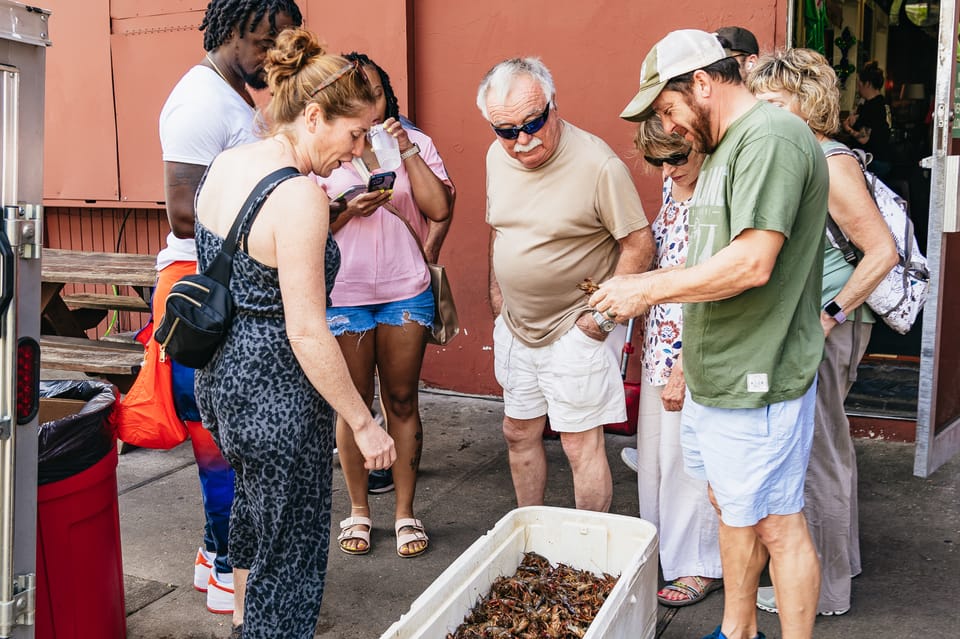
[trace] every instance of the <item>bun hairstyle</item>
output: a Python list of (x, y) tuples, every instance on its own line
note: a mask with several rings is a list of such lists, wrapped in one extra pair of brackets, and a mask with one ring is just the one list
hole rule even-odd
[(311, 101), (319, 105), (327, 121), (342, 117), (354, 117), (376, 102), (365, 73), (360, 68), (341, 56), (328, 55), (323, 46), (312, 32), (302, 28), (285, 29), (277, 36), (275, 46), (267, 53), (264, 68), (272, 98), (267, 108), (268, 134), (273, 133), (296, 120)]
[(877, 90), (882, 90), (884, 83), (884, 72), (880, 69), (878, 61), (873, 60), (864, 64), (858, 75), (861, 82), (871, 85)]
[(814, 50), (803, 48), (795, 48), (761, 56), (747, 78), (747, 87), (753, 94), (782, 91), (796, 99), (798, 107), (811, 131), (830, 137), (839, 130), (840, 97), (836, 73), (824, 56)]

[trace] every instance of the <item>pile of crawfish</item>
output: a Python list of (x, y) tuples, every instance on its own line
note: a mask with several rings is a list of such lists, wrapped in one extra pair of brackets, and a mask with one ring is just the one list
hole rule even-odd
[(536, 553), (526, 553), (514, 576), (497, 578), (492, 585), (490, 593), (477, 604), (454, 633), (448, 633), (445, 639), (567, 639), (582, 638), (617, 581), (616, 577), (605, 574), (601, 577), (560, 564), (553, 568), (547, 559)]

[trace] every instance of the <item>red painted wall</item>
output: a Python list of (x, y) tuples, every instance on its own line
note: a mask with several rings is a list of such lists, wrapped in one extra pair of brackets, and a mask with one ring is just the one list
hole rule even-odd
[[(475, 106), (476, 87), (485, 71), (501, 59), (521, 55), (539, 55), (552, 70), (558, 90), (558, 105), (563, 118), (604, 138), (631, 165), (649, 217), (656, 214), (659, 202), (659, 179), (643, 173), (631, 152), (632, 126), (616, 116), (636, 91), (641, 60), (652, 44), (673, 28), (712, 28), (736, 23), (755, 31), (763, 49), (785, 44), (786, 0), (744, 0), (738, 4), (677, 0), (667, 5), (629, 0), (595, 0), (589, 3), (566, 0), (488, 1), (484, 3), (449, 2), (445, 0), (369, 0), (362, 4), (299, 0), (308, 25), (336, 52), (356, 50), (368, 53), (389, 72), (403, 109), (434, 139), (459, 190), (455, 218), (443, 256), (457, 298), (463, 332), (448, 348), (429, 347), (423, 377), (427, 384), (471, 393), (499, 394), (492, 372), (492, 322), (487, 299), (488, 228), (484, 221), (485, 197), (484, 154), (494, 137)], [(79, 248), (93, 236), (117, 237), (117, 207), (133, 207), (141, 212), (128, 218), (124, 233), (139, 240), (125, 250), (150, 252), (165, 230), (157, 118), (166, 95), (188, 66), (202, 59), (202, 34), (197, 30), (206, 0), (49, 0), (44, 4), (53, 10), (48, 67), (44, 197), (48, 207), (48, 228), (84, 216), (84, 232), (48, 234), (48, 245)]]
[(712, 29), (735, 23), (754, 30), (763, 48), (785, 43), (786, 3), (749, 0), (735, 4), (679, 0), (668, 5), (622, 0), (583, 2), (532, 1), (520, 2), (451, 3), (444, 0), (422, 0), (415, 3), (414, 71), (417, 122), (435, 141), (459, 190), (454, 222), (441, 259), (450, 269), (451, 284), (457, 299), (463, 333), (446, 348), (430, 347), (422, 375), (426, 384), (482, 394), (500, 394), (492, 370), (492, 321), (487, 294), (488, 227), (485, 223), (485, 151), (495, 138), (476, 107), (476, 89), (484, 73), (499, 60), (520, 55), (539, 55), (554, 74), (559, 111), (566, 120), (605, 139), (633, 170), (648, 216), (652, 218), (659, 209), (659, 179), (642, 171), (632, 152), (633, 126), (616, 117), (636, 91), (642, 59), (652, 45), (669, 31), (678, 28)]

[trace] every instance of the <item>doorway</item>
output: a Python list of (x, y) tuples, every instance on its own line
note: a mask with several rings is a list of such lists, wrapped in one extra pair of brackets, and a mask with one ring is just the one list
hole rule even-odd
[[(922, 159), (931, 155), (932, 139), (932, 112), (936, 82), (939, 15), (939, 2), (916, 3), (909, 0), (808, 0), (796, 3), (796, 44), (821, 50), (834, 67), (840, 82), (841, 100), (841, 121), (851, 113), (856, 113), (863, 99), (858, 88), (859, 72), (874, 62), (883, 73), (881, 95), (886, 109), (889, 134), (883, 157), (874, 170), (882, 180), (908, 202), (920, 250), (926, 255), (931, 173), (919, 165)], [(858, 370), (858, 379), (851, 391), (846, 404), (848, 413), (860, 417), (892, 418), (912, 421), (916, 419), (923, 320), (922, 313), (907, 335), (900, 335), (879, 320), (874, 324), (867, 352)], [(837, 138), (853, 147), (858, 143), (841, 133)]]

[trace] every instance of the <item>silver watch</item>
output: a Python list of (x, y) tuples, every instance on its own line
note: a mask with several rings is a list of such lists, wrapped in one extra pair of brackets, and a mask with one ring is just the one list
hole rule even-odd
[(598, 327), (605, 333), (609, 333), (613, 331), (617, 324), (614, 321), (598, 311), (594, 310), (592, 316)]

